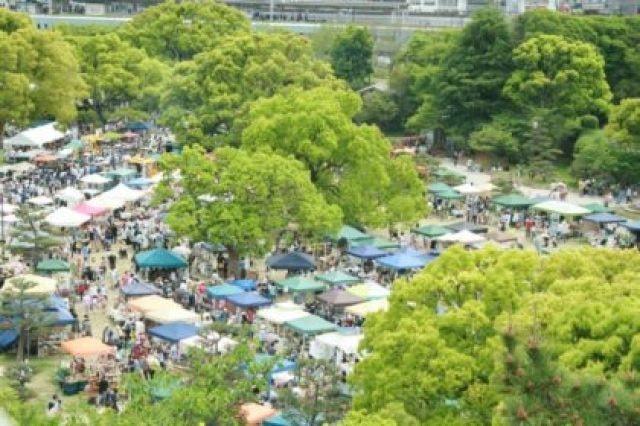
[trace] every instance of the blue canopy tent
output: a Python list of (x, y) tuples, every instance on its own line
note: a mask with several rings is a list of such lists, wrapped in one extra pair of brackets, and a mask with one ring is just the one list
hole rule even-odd
[(303, 252), (289, 252), (291, 253), (277, 254), (269, 257), (266, 262), (267, 266), (274, 270), (302, 271), (311, 270), (315, 269), (315, 263), (313, 257)]
[(626, 218), (613, 214), (606, 212), (596, 213), (585, 216), (583, 219), (587, 221), (594, 222), (599, 224), (620, 223), (626, 222), (627, 220)]
[(412, 255), (404, 253), (395, 254), (380, 258), (376, 260), (379, 266), (390, 269), (397, 270), (409, 270), (422, 268), (435, 258), (428, 255)]
[(640, 221), (629, 221), (627, 222), (622, 224), (622, 226), (626, 227), (630, 231), (637, 234), (640, 233)]
[(209, 286), (207, 289), (207, 294), (209, 298), (214, 299), (224, 299), (230, 296), (243, 293), (245, 291), (237, 286), (229, 284), (221, 284), (223, 285)]
[(159, 293), (159, 290), (153, 285), (149, 283), (138, 282), (134, 282), (121, 288), (122, 294), (126, 297), (133, 297), (151, 295)]
[(141, 177), (127, 181), (125, 185), (136, 188), (145, 188), (153, 184), (154, 182), (147, 178)]
[(140, 121), (133, 121), (135, 122), (130, 122), (125, 125), (125, 129), (134, 132), (142, 132), (146, 131), (151, 130), (152, 126), (148, 123)]
[(347, 249), (347, 253), (355, 257), (362, 259), (374, 259), (389, 255), (389, 253), (374, 246), (368, 245), (364, 245), (362, 246), (358, 246)]
[(52, 316), (52, 321), (51, 325), (56, 326), (61, 326), (72, 325), (76, 320), (71, 314), (69, 310), (61, 308), (56, 308), (52, 310), (47, 310), (47, 312), (51, 312)]
[(175, 322), (162, 325), (149, 329), (149, 334), (160, 339), (173, 343), (177, 343), (182, 340), (199, 335), (198, 334), (198, 329), (195, 325), (182, 322)]
[(11, 347), (17, 340), (19, 336), (18, 332), (13, 329), (2, 329), (0, 332), (0, 350), (5, 350)]
[(255, 292), (245, 292), (237, 294), (228, 296), (226, 299), (228, 302), (236, 306), (244, 308), (254, 308), (271, 305), (271, 301)]
[(187, 267), (187, 263), (181, 256), (174, 252), (164, 249), (154, 249), (152, 250), (137, 253), (134, 257), (134, 261), (137, 266), (141, 268), (170, 269), (178, 269)]
[(233, 286), (238, 287), (243, 290), (246, 291), (252, 291), (256, 289), (257, 285), (257, 284), (255, 280), (247, 279), (235, 279), (237, 280), (230, 281), (229, 284)]

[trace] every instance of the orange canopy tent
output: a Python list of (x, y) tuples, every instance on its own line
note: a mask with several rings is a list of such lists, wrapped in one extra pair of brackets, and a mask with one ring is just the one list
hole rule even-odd
[(164, 298), (160, 296), (154, 295), (139, 297), (128, 302), (129, 308), (135, 311), (145, 313), (153, 311), (166, 310), (178, 308), (181, 308), (181, 306), (169, 299)]
[(244, 403), (240, 408), (240, 415), (245, 422), (246, 426), (257, 426), (262, 425), (263, 421), (276, 414), (276, 410), (271, 407), (255, 403)]
[(91, 337), (84, 337), (76, 339), (65, 341), (60, 344), (63, 350), (75, 356), (97, 356), (116, 352), (115, 351), (115, 347), (104, 344), (98, 339)]

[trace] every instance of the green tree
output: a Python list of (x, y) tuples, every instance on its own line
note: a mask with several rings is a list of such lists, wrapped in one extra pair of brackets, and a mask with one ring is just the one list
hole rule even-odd
[(368, 413), (364, 410), (354, 411), (350, 411), (341, 424), (344, 426), (366, 426), (374, 424), (380, 426), (418, 426), (420, 423), (412, 416), (406, 413), (401, 403), (391, 403), (375, 413)]
[(162, 85), (168, 76), (169, 68), (159, 60), (148, 57), (145, 51), (133, 47), (128, 43), (124, 41), (115, 33), (109, 33), (92, 36), (83, 36), (71, 37), (70, 41), (75, 44), (83, 78), (89, 87), (89, 104), (100, 119), (101, 124), (105, 124), (112, 114), (119, 114), (118, 110), (137, 111), (147, 114), (157, 110)]
[(216, 47), (223, 37), (230, 34), (240, 34), (249, 32), (249, 22), (239, 10), (225, 5), (214, 0), (206, 0), (198, 1), (194, 0), (180, 1), (169, 0), (148, 8), (138, 14), (120, 30), (121, 35), (136, 47), (143, 49), (151, 56), (172, 61), (182, 61), (191, 58), (197, 54)]
[(292, 86), (306, 89), (334, 81), (336, 87), (341, 86), (333, 77), (329, 66), (314, 59), (306, 40), (292, 34), (243, 34), (222, 39), (215, 48), (198, 55), (191, 61), (182, 62), (176, 66), (163, 101), (163, 121), (171, 127), (182, 144), (200, 144), (209, 149), (234, 141), (236, 135), (228, 135), (236, 119), (242, 116), (248, 103), (262, 97), (271, 96), (284, 87)]
[(359, 96), (350, 91), (334, 90), (330, 87), (319, 87), (309, 90), (294, 89), (272, 97), (259, 100), (252, 104), (246, 118), (246, 124), (241, 133), (242, 148), (253, 150), (270, 149), (283, 156), (292, 155), (309, 169), (312, 182), (324, 193), (328, 201), (340, 205), (346, 222), (377, 226), (384, 226), (399, 222), (411, 222), (422, 216), (425, 209), (422, 184), (412, 164), (404, 159), (390, 159), (391, 145), (375, 127), (354, 125), (352, 119), (361, 106)]
[[(429, 110), (438, 112), (440, 121), (448, 132), (465, 137), (490, 120), (492, 115), (503, 111), (508, 104), (502, 94), (502, 89), (512, 69), (512, 34), (502, 12), (495, 8), (481, 9), (474, 14), (471, 22), (465, 26), (456, 44), (441, 66), (442, 71), (438, 77), (436, 96)], [(414, 128), (420, 123), (413, 123)]]
[(359, 123), (375, 124), (383, 130), (394, 130), (402, 127), (402, 123), (399, 123), (397, 119), (398, 113), (398, 108), (391, 95), (385, 92), (375, 90), (362, 94), (362, 109), (353, 119)]
[(617, 171), (617, 158), (615, 148), (609, 141), (603, 130), (593, 130), (583, 134), (576, 143), (572, 165), (572, 170), (575, 175), (581, 178), (588, 179), (599, 179), (606, 180), (613, 179)]
[(524, 151), (526, 160), (530, 167), (531, 178), (535, 174), (542, 177), (543, 181), (551, 177), (553, 170), (553, 166), (562, 153), (552, 137), (553, 127), (549, 124), (548, 115), (533, 117), (530, 130), (525, 136), (525, 144)]
[[(177, 234), (190, 237), (194, 241), (207, 241), (221, 243), (227, 248), (231, 262), (231, 270), (236, 273), (239, 257), (245, 255), (263, 255), (271, 249), (281, 231), (294, 223), (302, 236), (318, 238), (337, 229), (342, 221), (339, 207), (327, 203), (324, 198), (314, 187), (304, 166), (294, 159), (281, 157), (271, 153), (252, 153), (230, 148), (220, 148), (211, 155), (206, 155), (201, 147), (186, 148), (180, 156), (167, 156), (163, 163), (164, 170), (180, 170), (182, 177), (178, 184), (181, 188), (181, 194), (170, 209), (166, 220)], [(176, 185), (169, 181), (164, 185)]]
[(80, 76), (78, 64), (72, 47), (56, 31), (37, 31), (30, 22), (21, 15), (4, 9), (0, 9), (0, 87), (0, 140), (7, 124), (22, 126), (35, 119), (52, 118), (64, 123), (70, 122), (76, 115), (76, 102), (85, 95), (85, 86)]
[(330, 54), (331, 58), (331, 63), (337, 77), (346, 80), (352, 88), (357, 89), (364, 87), (369, 81), (373, 71), (372, 59), (374, 42), (370, 31), (364, 27), (348, 26), (345, 30), (336, 36), (333, 42)]
[(511, 132), (502, 128), (494, 123), (483, 126), (480, 130), (476, 131), (469, 136), (469, 147), (476, 152), (480, 153), (484, 153), (488, 155), (496, 162), (509, 164), (515, 159), (518, 152), (518, 144)]

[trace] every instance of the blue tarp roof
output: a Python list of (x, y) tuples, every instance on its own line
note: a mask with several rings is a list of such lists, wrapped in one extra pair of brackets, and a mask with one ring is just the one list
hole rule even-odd
[(290, 253), (274, 255), (268, 258), (266, 262), (267, 266), (273, 269), (293, 271), (308, 270), (315, 269), (315, 263), (312, 256), (301, 252), (290, 252)]
[(640, 221), (628, 221), (628, 222), (621, 224), (633, 232), (640, 232)]
[(230, 284), (221, 284), (223, 285), (209, 286), (207, 289), (207, 293), (210, 298), (217, 299), (222, 299), (232, 295), (239, 294), (245, 292), (241, 288)]
[(142, 268), (173, 269), (183, 268), (187, 266), (186, 261), (181, 256), (174, 252), (164, 249), (154, 249), (149, 251), (139, 252), (134, 256), (134, 260), (137, 265)]
[(353, 256), (363, 259), (374, 259), (388, 255), (389, 253), (376, 247), (371, 245), (364, 245), (362, 246), (352, 247), (347, 250), (347, 253)]
[(229, 302), (237, 306), (242, 307), (258, 307), (270, 305), (271, 301), (255, 292), (245, 292), (234, 295), (231, 295), (226, 298)]
[(237, 280), (230, 281), (229, 284), (240, 288), (245, 291), (251, 291), (256, 289), (256, 282), (255, 280), (247, 279), (235, 279)]
[(57, 308), (51, 311), (53, 314), (53, 325), (58, 326), (62, 326), (74, 324), (75, 320), (69, 311), (69, 310), (61, 308)]
[(121, 292), (126, 296), (140, 296), (151, 295), (159, 293), (159, 291), (154, 285), (147, 283), (139, 282), (135, 282), (121, 288)]
[(198, 328), (194, 325), (182, 322), (175, 322), (162, 325), (149, 329), (149, 334), (158, 338), (175, 343), (187, 338), (189, 338), (198, 335)]
[(5, 350), (12, 346), (17, 340), (19, 335), (17, 331), (13, 329), (6, 329), (4, 330), (0, 330), (0, 349)]
[(420, 256), (414, 256), (402, 253), (399, 253), (376, 259), (376, 262), (381, 266), (396, 270), (401, 270), (416, 269), (424, 267), (431, 259), (426, 255)]
[(628, 221), (626, 218), (613, 214), (605, 212), (602, 213), (597, 213), (588, 215), (584, 217), (584, 220), (590, 221), (592, 222), (605, 224), (608, 223), (620, 223)]

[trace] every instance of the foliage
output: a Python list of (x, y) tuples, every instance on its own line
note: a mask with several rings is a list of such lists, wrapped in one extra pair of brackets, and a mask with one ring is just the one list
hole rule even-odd
[(543, 181), (550, 177), (554, 163), (559, 158), (561, 151), (556, 146), (552, 134), (552, 126), (549, 125), (548, 112), (546, 115), (538, 116), (533, 119), (530, 131), (526, 133), (526, 145), (523, 149), (529, 162), (531, 173), (535, 173), (541, 176)]
[(26, 404), (22, 402), (17, 391), (8, 387), (0, 387), (0, 406), (20, 426), (38, 425), (45, 426), (55, 426), (59, 424), (59, 419), (46, 416), (45, 411), (41, 406), (37, 406), (30, 404)]
[(140, 110), (151, 112), (157, 110), (160, 94), (161, 85), (168, 76), (169, 71), (168, 67), (158, 60), (149, 58), (145, 51), (133, 47), (128, 43), (124, 41), (115, 33), (110, 33), (91, 36), (84, 36), (72, 37), (68, 40), (75, 45), (83, 78), (89, 87), (90, 99), (89, 105), (97, 114), (102, 124), (106, 123), (108, 115), (119, 115), (129, 109), (129, 115), (136, 115), (135, 110)]
[(497, 414), (495, 410), (514, 394), (505, 390), (500, 374), (503, 368), (505, 347), (500, 335), (511, 324), (518, 339), (527, 339), (535, 325), (538, 338), (543, 339), (550, 360), (569, 372), (585, 377), (596, 374), (607, 387), (614, 388), (619, 381), (627, 382), (637, 374), (637, 347), (635, 335), (640, 326), (633, 313), (640, 301), (637, 284), (640, 252), (586, 248), (564, 250), (547, 257), (540, 257), (529, 251), (511, 251), (488, 247), (474, 252), (455, 247), (448, 250), (411, 280), (400, 280), (395, 283), (388, 312), (368, 316), (362, 348), (371, 354), (358, 364), (351, 381), (355, 388), (354, 408), (372, 414), (391, 403), (402, 403), (407, 412), (423, 424), (446, 416), (469, 423), (491, 423)]
[(239, 10), (225, 5), (214, 0), (195, 0), (179, 1), (169, 0), (148, 8), (134, 16), (132, 20), (123, 27), (120, 32), (123, 38), (130, 41), (134, 46), (145, 50), (150, 56), (171, 61), (181, 61), (190, 59), (197, 54), (216, 47), (224, 36), (231, 34), (246, 33), (249, 29), (249, 22)]
[(362, 109), (354, 118), (355, 122), (376, 125), (383, 131), (394, 130), (397, 123), (398, 108), (390, 94), (376, 90), (362, 94)]
[(602, 130), (594, 130), (583, 134), (576, 143), (572, 168), (573, 173), (581, 178), (590, 179), (608, 180), (617, 171), (616, 164), (617, 160), (614, 149)]
[(321, 360), (309, 359), (305, 360), (299, 359), (297, 365), (296, 374), (298, 378), (303, 395), (298, 395), (290, 388), (285, 388), (279, 391), (279, 400), (283, 407), (284, 416), (292, 426), (299, 426), (323, 424), (333, 424), (342, 418), (348, 407), (348, 397), (342, 393), (340, 388), (341, 380), (340, 374), (334, 362)]
[(375, 127), (354, 124), (352, 119), (360, 108), (360, 99), (354, 92), (343, 90), (334, 90), (328, 86), (307, 90), (295, 89), (251, 104), (241, 136), (242, 147), (251, 150), (270, 149), (283, 156), (292, 155), (309, 169), (312, 181), (330, 202), (341, 206), (346, 222), (373, 226), (413, 221), (422, 216), (425, 208), (422, 185), (412, 163), (403, 159), (390, 159), (391, 145)]
[(486, 153), (491, 156), (494, 161), (502, 163), (509, 163), (513, 161), (518, 151), (518, 143), (510, 131), (504, 129), (493, 123), (482, 126), (481, 129), (471, 134), (469, 138), (469, 147), (476, 152)]
[(385, 426), (418, 426), (420, 423), (412, 416), (406, 413), (401, 403), (391, 403), (375, 413), (369, 415), (365, 410), (355, 411), (350, 411), (345, 418), (341, 425), (346, 426), (366, 426), (370, 425)]
[(2, 8), (0, 12), (0, 77), (0, 135), (3, 135), (5, 124), (24, 125), (35, 119), (52, 118), (64, 123), (70, 122), (76, 115), (76, 102), (85, 95), (85, 86), (80, 77), (78, 64), (73, 49), (57, 31), (37, 31), (32, 25), (28, 18)]
[(196, 143), (211, 149), (218, 145), (230, 142), (228, 133), (237, 117), (242, 115), (248, 103), (262, 97), (272, 96), (284, 87), (292, 86), (307, 89), (334, 81), (329, 66), (314, 59), (306, 40), (298, 36), (283, 34), (244, 34), (221, 39), (214, 48), (198, 55), (191, 61), (184, 61), (176, 66), (163, 101), (163, 121), (171, 126), (179, 141), (187, 145)]
[[(226, 247), (233, 262), (237, 262), (239, 256), (248, 254), (263, 255), (271, 249), (280, 231), (295, 223), (301, 235), (312, 238), (326, 235), (339, 227), (341, 216), (339, 208), (326, 202), (310, 181), (308, 173), (302, 164), (295, 160), (264, 152), (252, 153), (230, 148), (221, 148), (208, 156), (201, 147), (185, 148), (180, 156), (165, 156), (162, 166), (164, 170), (180, 170), (182, 176), (179, 185), (181, 189), (176, 201), (170, 208), (167, 221), (174, 231), (195, 241), (208, 241), (220, 243)], [(165, 185), (176, 185), (169, 181)]]
[(346, 29), (337, 35), (333, 42), (330, 54), (331, 58), (331, 63), (337, 77), (341, 78), (347, 81), (353, 89), (358, 89), (363, 87), (368, 83), (373, 70), (372, 59), (374, 42), (370, 31), (364, 27), (348, 26)]

